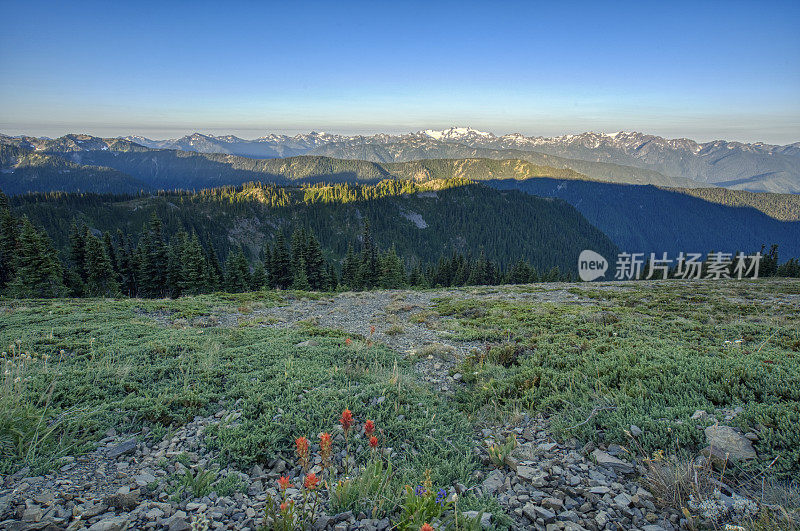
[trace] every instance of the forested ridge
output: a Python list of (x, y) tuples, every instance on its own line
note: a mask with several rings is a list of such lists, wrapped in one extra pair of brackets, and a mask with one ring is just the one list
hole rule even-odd
[[(62, 272), (61, 294), (107, 294), (113, 292), (144, 296), (170, 296), (190, 290), (191, 281), (145, 280), (189, 262), (203, 262), (188, 273), (172, 273), (172, 277), (200, 278), (194, 269), (203, 269), (203, 290), (224, 289), (236, 291), (266, 286), (320, 289), (439, 285), (488, 284), (566, 279), (574, 272), (577, 256), (586, 247), (610, 254), (617, 251), (613, 243), (565, 202), (534, 197), (520, 192), (499, 191), (461, 179), (420, 182), (389, 180), (372, 185), (322, 184), (288, 187), (257, 183), (192, 192), (177, 191), (154, 194), (30, 194), (6, 199), (6, 239), (5, 263), (23, 264), (28, 259), (15, 256), (24, 248), (32, 255), (58, 254), (49, 270)], [(91, 270), (106, 271), (114, 268), (115, 285), (97, 284), (102, 275)], [(139, 281), (126, 281), (125, 271), (139, 271)], [(282, 267), (287, 252), (295, 265)], [(22, 242), (27, 239), (41, 242), (33, 247)], [(8, 293), (24, 293), (18, 285)], [(7, 275), (7, 286), (14, 286), (11, 275)], [(40, 294), (55, 293), (50, 286)]]
[(666, 189), (656, 187), (557, 179), (536, 178), (525, 180), (495, 180), (486, 182), (491, 186), (505, 190), (521, 190), (536, 196), (560, 198), (574, 206), (594, 225), (608, 235), (623, 251), (651, 253), (707, 252), (711, 250), (726, 252), (746, 251), (754, 252), (764, 245), (778, 244), (784, 257), (800, 257), (800, 221), (782, 221), (766, 214), (756, 207), (789, 217), (798, 203), (792, 198), (774, 197), (763, 198), (774, 194), (737, 192), (718, 196), (711, 188), (706, 192)]

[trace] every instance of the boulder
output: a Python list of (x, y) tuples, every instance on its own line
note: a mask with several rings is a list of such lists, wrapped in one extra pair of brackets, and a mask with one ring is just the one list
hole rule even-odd
[(756, 458), (757, 454), (752, 445), (752, 441), (746, 437), (733, 427), (718, 424), (705, 428), (705, 433), (707, 442), (711, 449), (711, 453), (717, 456), (723, 456), (728, 459), (737, 460), (747, 460)]

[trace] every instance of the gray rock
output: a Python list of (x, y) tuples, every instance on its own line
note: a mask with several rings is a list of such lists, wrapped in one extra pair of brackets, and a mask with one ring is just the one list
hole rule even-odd
[(559, 499), (551, 497), (547, 497), (541, 501), (541, 505), (546, 508), (556, 511), (560, 511), (564, 509), (564, 502)]
[(23, 514), (22, 518), (24, 522), (38, 522), (42, 519), (43, 513), (42, 508), (36, 505), (26, 508)]
[(537, 518), (541, 518), (547, 523), (553, 522), (556, 518), (556, 514), (540, 506), (536, 505), (532, 503), (528, 503), (522, 510), (525, 515), (533, 522), (535, 522)]
[(546, 485), (547, 474), (537, 468), (530, 466), (522, 465), (517, 467), (517, 475), (519, 479), (529, 482), (533, 487), (540, 488)]
[(107, 452), (107, 457), (114, 459), (127, 454), (133, 453), (136, 449), (138, 443), (137, 443), (136, 439), (130, 439), (109, 449)]
[(117, 494), (109, 496), (104, 499), (104, 503), (109, 506), (129, 511), (134, 509), (139, 504), (140, 498), (140, 491), (138, 490), (124, 492), (124, 488), (119, 490), (122, 491)]
[(630, 474), (634, 472), (634, 468), (632, 465), (601, 450), (595, 449), (591, 454), (599, 465), (610, 469), (617, 473), (626, 474)]
[(295, 347), (311, 347), (318, 346), (319, 342), (315, 340), (311, 339), (304, 341), (296, 344)]
[(621, 493), (614, 498), (614, 501), (617, 506), (621, 508), (627, 508), (632, 504), (631, 497), (625, 493)]
[(697, 410), (691, 415), (691, 420), (702, 420), (708, 417), (707, 411), (703, 410)]
[(121, 531), (127, 527), (127, 517), (124, 516), (102, 519), (89, 527), (89, 531)]
[(191, 529), (191, 527), (187, 521), (186, 522), (185, 516), (180, 516), (176, 513), (169, 521), (168, 531), (187, 531)]
[(752, 441), (732, 427), (724, 425), (713, 425), (704, 429), (707, 442), (712, 449), (730, 459), (737, 460), (742, 460), (755, 459), (757, 455), (752, 445)]
[(493, 470), (488, 476), (482, 483), (482, 489), (484, 493), (489, 494), (493, 494), (499, 491), (503, 485), (505, 478), (503, 473), (499, 470)]
[(637, 437), (641, 435), (643, 433), (641, 429), (637, 426), (635, 425), (631, 425), (630, 428), (630, 432), (633, 437)]

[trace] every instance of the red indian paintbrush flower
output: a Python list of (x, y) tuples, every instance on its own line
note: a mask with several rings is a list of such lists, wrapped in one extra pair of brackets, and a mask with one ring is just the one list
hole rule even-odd
[(349, 409), (345, 409), (342, 413), (340, 420), (340, 422), (346, 434), (349, 431), (353, 424), (353, 419), (351, 411)]
[(430, 524), (426, 523), (421, 526), (420, 531), (434, 531), (432, 526)]
[(375, 426), (373, 421), (371, 420), (367, 420), (364, 425), (364, 429), (365, 433), (367, 436), (371, 436), (374, 432), (375, 430)]
[(280, 509), (282, 512), (286, 511), (287, 507), (287, 503), (286, 502), (282, 502), (280, 505)]
[(370, 447), (374, 449), (375, 448), (377, 448), (378, 444), (378, 440), (376, 436), (374, 436), (374, 435), (370, 437), (369, 442)]
[(352, 341), (348, 336), (345, 341), (345, 345), (349, 346), (350, 344), (351, 346)]
[(284, 476), (283, 476), (278, 479), (278, 484), (281, 490), (284, 490), (292, 486), (288, 477)]
[(308, 468), (309, 456), (309, 444), (306, 438), (301, 436), (295, 440), (296, 448), (296, 453), (300, 461), (301, 466), (304, 468)]
[(320, 454), (323, 464), (327, 464), (331, 455), (332, 441), (330, 433), (322, 433), (320, 436)]
[(306, 476), (304, 483), (305, 488), (309, 490), (315, 490), (319, 483), (319, 478), (313, 473), (311, 473)]
[(374, 325), (370, 326), (370, 333), (371, 335), (375, 333), (375, 329), (376, 330)]

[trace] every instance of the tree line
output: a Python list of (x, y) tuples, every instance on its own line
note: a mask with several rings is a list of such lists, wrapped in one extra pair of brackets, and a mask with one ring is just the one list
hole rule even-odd
[(274, 242), (264, 247), (262, 255), (252, 264), (241, 248), (229, 253), (223, 263), (212, 243), (203, 246), (196, 233), (178, 232), (170, 238), (165, 235), (161, 219), (154, 213), (135, 240), (118, 229), (116, 234), (95, 232), (85, 224), (71, 223), (67, 260), (61, 260), (46, 232), (34, 226), (28, 218), (12, 216), (6, 197), (0, 195), (0, 293), (16, 297), (77, 297), (120, 296), (154, 298), (176, 297), (221, 291), (236, 292), (264, 289), (290, 289), (327, 291), (352, 289), (357, 290), (514, 283), (570, 279), (555, 268), (540, 276), (528, 261), (521, 260), (504, 270), (497, 261), (489, 259), (482, 253), (476, 258), (459, 253), (441, 257), (436, 263), (425, 265), (416, 262), (408, 267), (393, 247), (383, 250), (374, 243), (369, 222), (365, 220), (362, 233), (355, 245), (350, 245), (340, 267), (326, 257), (316, 235), (304, 228), (296, 229), (288, 239), (279, 231)]

